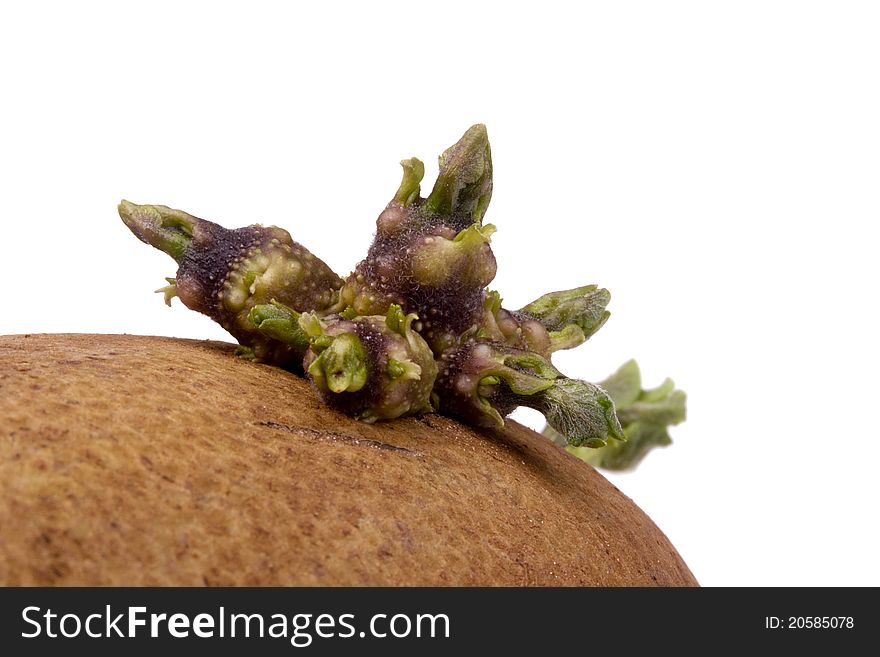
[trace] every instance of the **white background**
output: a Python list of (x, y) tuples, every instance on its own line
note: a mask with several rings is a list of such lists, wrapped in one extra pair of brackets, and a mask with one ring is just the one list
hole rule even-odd
[(176, 271), (170, 258), (136, 241), (115, 215), (118, 199), (171, 205), (231, 227), (257, 222), (280, 224), (344, 275), (364, 255), (377, 215), (398, 187), (401, 158), (417, 156), (427, 162), (426, 187), (436, 174), (436, 156), (475, 121), (488, 124), (495, 164), (495, 193), (486, 219), (499, 226), (493, 244), (500, 268), (494, 284), (513, 308), (547, 291), (595, 282), (612, 290), (611, 320), (587, 345), (555, 358), (567, 374), (598, 381), (631, 356), (638, 359), (649, 387), (671, 375), (689, 394), (689, 421), (673, 430), (674, 446), (651, 456), (636, 473), (611, 478), (665, 530), (703, 585), (880, 585), (878, 524), (877, 333), (877, 224), (880, 219), (880, 25), (876, 3), (842, 2), (386, 3), (152, 2), (3, 3), (0, 13), (0, 216), (4, 290), (0, 332), (107, 332), (229, 339), (209, 321), (151, 293)]

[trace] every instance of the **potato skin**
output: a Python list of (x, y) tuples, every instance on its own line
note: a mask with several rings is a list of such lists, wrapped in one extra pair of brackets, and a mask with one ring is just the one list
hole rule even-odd
[(306, 381), (282, 370), (237, 359), (230, 344), (127, 335), (21, 335), (0, 337), (0, 585), (508, 585), (695, 586), (697, 582), (669, 541), (641, 510), (596, 472), (531, 430), (509, 421), (503, 431), (474, 429), (436, 415), (365, 425), (326, 407), (312, 394)]

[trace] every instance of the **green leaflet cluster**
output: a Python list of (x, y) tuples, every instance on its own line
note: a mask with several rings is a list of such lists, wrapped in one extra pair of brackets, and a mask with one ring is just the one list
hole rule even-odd
[(630, 470), (636, 467), (652, 448), (667, 446), (672, 442), (668, 432), (668, 426), (679, 424), (686, 419), (686, 396), (684, 392), (675, 388), (674, 382), (667, 378), (658, 388), (642, 389), (640, 370), (635, 360), (625, 362), (614, 374), (598, 384), (614, 399), (617, 414), (627, 440), (610, 442), (595, 449), (585, 447), (569, 446), (564, 436), (549, 426), (544, 429), (544, 434), (576, 456), (597, 467), (618, 471)]
[(490, 243), (495, 226), (483, 223), (493, 188), (491, 152), (485, 126), (476, 124), (440, 156), (440, 172), (427, 198), (420, 195), (425, 166), (416, 157), (402, 162), (404, 176), (397, 192), (377, 220), (375, 237), (364, 259), (345, 280), (281, 228), (254, 225), (232, 230), (165, 206), (120, 203), (119, 214), (137, 238), (167, 253), (178, 262), (178, 273), (161, 289), (168, 304), (175, 295), (188, 307), (214, 319), (239, 341), (242, 355), (305, 374), (326, 404), (366, 422), (436, 411), (478, 426), (503, 427), (505, 416), (518, 406), (532, 407), (544, 414), (558, 442), (578, 450), (577, 455), (604, 454), (596, 463), (606, 467), (642, 457), (648, 445), (669, 440), (664, 426), (683, 419), (684, 393), (670, 401), (680, 413), (649, 412), (648, 405), (668, 402), (670, 391), (632, 394), (632, 362), (601, 385), (566, 377), (550, 362), (554, 351), (580, 346), (608, 320), (609, 291), (590, 285), (547, 294), (518, 310), (504, 309), (499, 293), (487, 289), (497, 270)]

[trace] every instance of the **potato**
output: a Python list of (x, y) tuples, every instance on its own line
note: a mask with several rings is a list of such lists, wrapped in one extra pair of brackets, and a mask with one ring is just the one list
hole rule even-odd
[(599, 474), (540, 435), (509, 420), (504, 430), (477, 430), (436, 415), (364, 425), (323, 405), (304, 380), (283, 370), (235, 358), (233, 344), (123, 335), (21, 335), (0, 337), (0, 585), (641, 585), (694, 586), (696, 581), (672, 545), (644, 513)]

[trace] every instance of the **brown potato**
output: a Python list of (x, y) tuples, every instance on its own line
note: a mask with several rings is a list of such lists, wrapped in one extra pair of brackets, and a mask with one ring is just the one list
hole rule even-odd
[(509, 420), (504, 431), (477, 430), (436, 415), (366, 425), (323, 406), (303, 379), (278, 369), (237, 359), (230, 344), (125, 335), (25, 335), (0, 337), (0, 585), (696, 585), (695, 579), (668, 540), (642, 511), (594, 470), (534, 432)]

